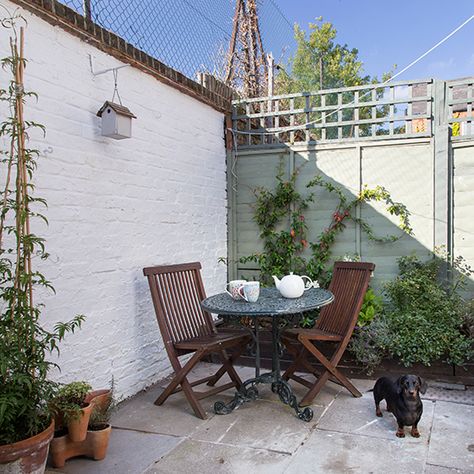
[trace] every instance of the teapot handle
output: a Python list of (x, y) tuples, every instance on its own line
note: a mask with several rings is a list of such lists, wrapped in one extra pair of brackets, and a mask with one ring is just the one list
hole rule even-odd
[(309, 284), (305, 285), (305, 287), (304, 291), (308, 290), (309, 289), (314, 287), (314, 283), (313, 282), (308, 276), (304, 275), (300, 277), (303, 279), (305, 278), (309, 280)]

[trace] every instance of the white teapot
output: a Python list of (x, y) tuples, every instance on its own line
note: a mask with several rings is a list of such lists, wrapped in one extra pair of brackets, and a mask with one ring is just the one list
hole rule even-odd
[[(281, 295), (286, 298), (297, 298), (303, 295), (304, 291), (314, 287), (315, 288), (319, 287), (318, 281), (314, 282), (307, 276), (302, 276), (294, 275), (292, 271), (290, 274), (285, 276), (280, 280), (275, 276), (273, 276), (275, 283), (276, 288), (280, 291)], [(310, 281), (305, 285), (304, 278)]]

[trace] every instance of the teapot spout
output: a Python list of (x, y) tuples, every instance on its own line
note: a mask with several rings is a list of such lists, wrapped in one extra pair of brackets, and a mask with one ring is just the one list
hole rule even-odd
[(279, 289), (279, 288), (281, 281), (282, 280), (279, 280), (276, 276), (272, 276), (272, 277), (274, 280), (276, 288)]

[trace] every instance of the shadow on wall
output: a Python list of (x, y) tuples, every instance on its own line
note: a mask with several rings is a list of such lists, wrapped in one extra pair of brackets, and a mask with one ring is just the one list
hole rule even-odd
[[(282, 168), (284, 181), (290, 179), (292, 172), (297, 169), (296, 190), (304, 196), (314, 191), (314, 200), (304, 214), (308, 229), (307, 238), (309, 242), (317, 242), (321, 233), (330, 226), (339, 201), (334, 193), (320, 187), (307, 189), (306, 184), (317, 176), (339, 188), (352, 201), (366, 185), (372, 189), (379, 185), (387, 189), (394, 201), (404, 204), (410, 213), (410, 223), (413, 229), (413, 235), (406, 234), (398, 227), (399, 217), (389, 214), (386, 203), (372, 202), (364, 204), (354, 213), (372, 227), (376, 237), (399, 236), (398, 241), (381, 243), (371, 240), (360, 226), (349, 220), (344, 231), (337, 236), (331, 250), (331, 262), (345, 256), (360, 255), (363, 261), (371, 261), (377, 265), (372, 285), (379, 288), (399, 274), (397, 258), (414, 254), (422, 260), (431, 258), (435, 243), (440, 240), (439, 223), (443, 224), (447, 235), (446, 222), (439, 220), (435, 229), (435, 206), (434, 199), (433, 158), (430, 141), (422, 143), (359, 147), (345, 146), (295, 151), (289, 149), (261, 150), (260, 154), (240, 152), (235, 163), (236, 183), (234, 187), (235, 219), (236, 225), (232, 233), (233, 237), (234, 261), (244, 256), (264, 251), (258, 226), (254, 220), (255, 190), (259, 188), (275, 189), (277, 172)], [(257, 278), (259, 268), (253, 263), (236, 263), (236, 277)], [(468, 283), (467, 296), (472, 298), (474, 282), (471, 278)], [(311, 255), (307, 249), (302, 255), (307, 259)], [(288, 222), (284, 221), (281, 228), (288, 228)]]

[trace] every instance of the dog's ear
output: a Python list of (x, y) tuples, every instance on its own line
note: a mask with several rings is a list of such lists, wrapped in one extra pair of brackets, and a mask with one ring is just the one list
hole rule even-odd
[(395, 382), (395, 386), (397, 393), (398, 394), (400, 395), (402, 393), (403, 389), (402, 381), (403, 382), (405, 378), (405, 376), (400, 376)]
[(423, 394), (425, 394), (427, 390), (427, 384), (423, 378), (419, 377), (418, 378), (420, 385), (420, 392)]

